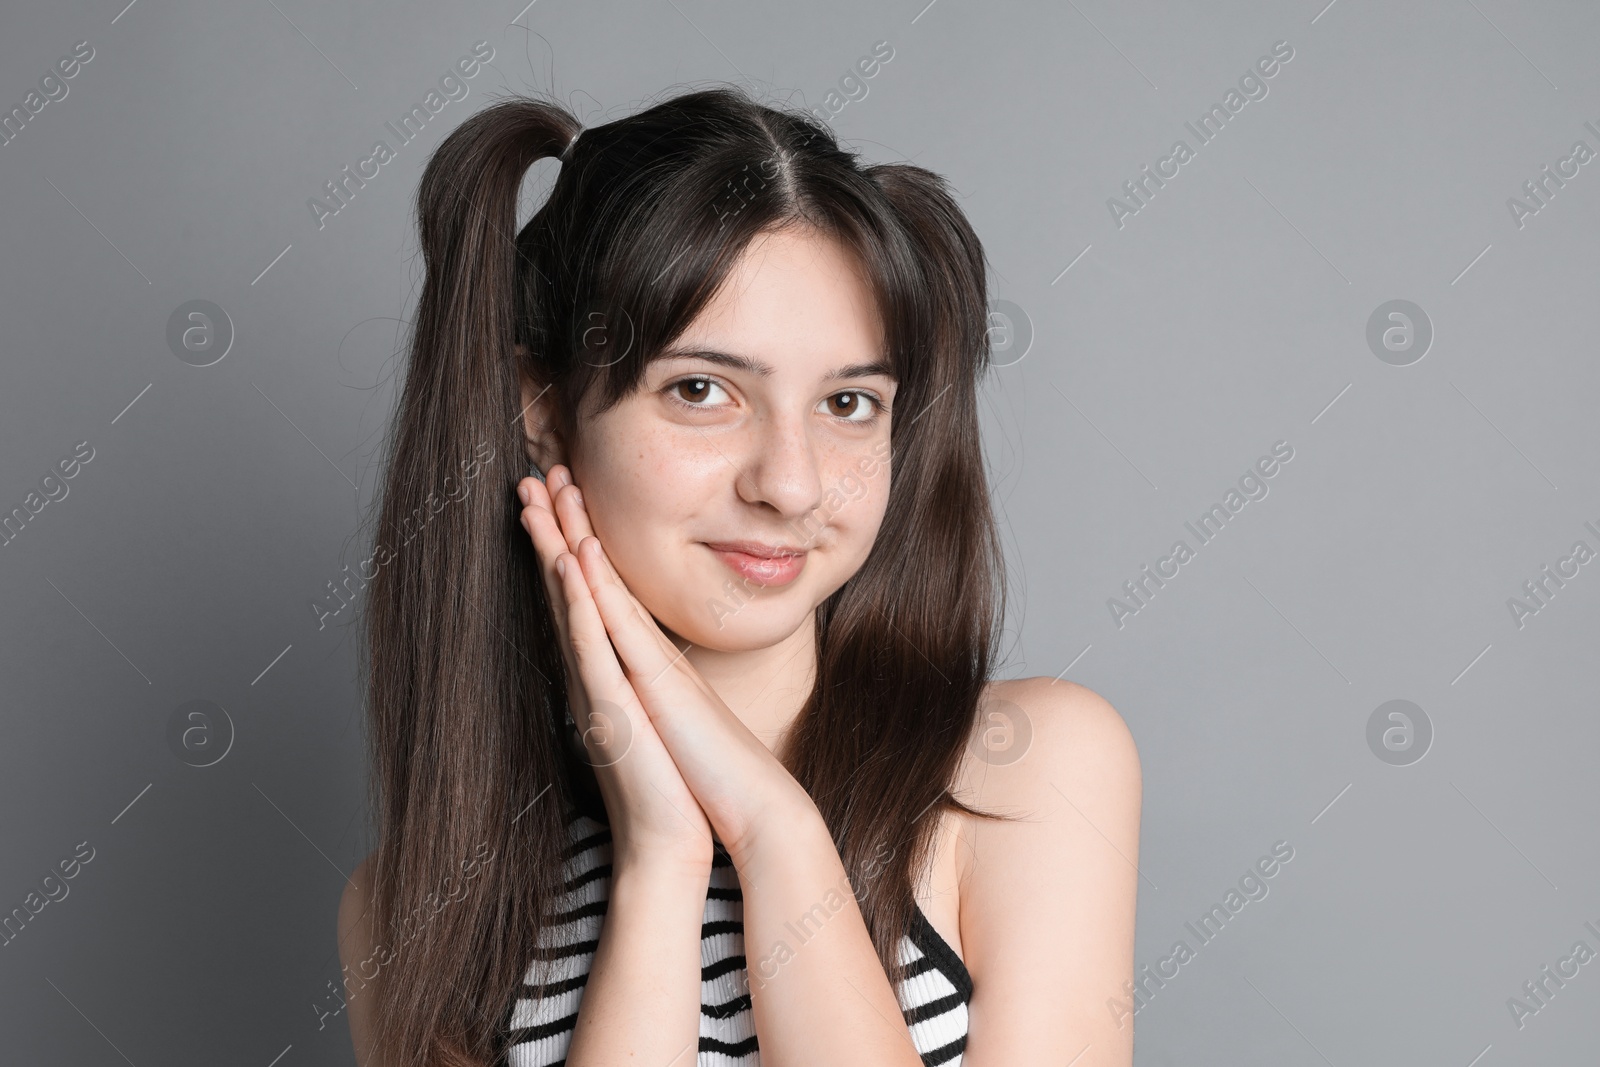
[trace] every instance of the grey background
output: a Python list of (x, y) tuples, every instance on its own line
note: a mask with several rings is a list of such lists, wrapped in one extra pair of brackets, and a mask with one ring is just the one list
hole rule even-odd
[[(96, 55), (0, 154), (0, 509), (10, 511), (84, 439), (95, 456), (0, 554), (5, 725), (0, 741), (0, 911), (10, 911), (85, 839), (95, 857), (0, 953), (0, 1040), (14, 1063), (349, 1064), (344, 1018), (317, 1016), (339, 969), (332, 929), (344, 876), (368, 850), (352, 609), (319, 631), (311, 602), (364, 553), (357, 526), (377, 486), (376, 449), (393, 401), (397, 346), (422, 273), (409, 209), (424, 161), (448, 130), (498, 92), (552, 90), (596, 123), (683, 89), (732, 80), (776, 101), (815, 107), (880, 39), (895, 55), (831, 121), (871, 161), (911, 160), (950, 177), (993, 262), (992, 295), (1021, 307), (1033, 342), (991, 377), (983, 413), (1014, 585), (1006, 674), (1063, 674), (1104, 694), (1131, 724), (1146, 774), (1136, 964), (1152, 964), (1278, 840), (1295, 858), (1137, 1014), (1137, 1064), (1543, 1064), (1592, 1062), (1600, 1032), (1600, 963), (1591, 962), (1519, 1030), (1506, 1002), (1600, 922), (1594, 686), (1600, 563), (1590, 563), (1519, 629), (1506, 601), (1600, 523), (1593, 410), (1600, 162), (1591, 162), (1520, 229), (1505, 202), (1600, 123), (1600, 8), (1570, 1), (1106, 3), (576, 4), (195, 2), (10, 4), (0, 16), (0, 104), (9, 110), (81, 39)], [(493, 45), (494, 61), (320, 231), (305, 203), (376, 141), (477, 40)], [(1280, 439), (1295, 449), (1270, 486), (1120, 629), (1106, 605)], [(1279, 39), (1295, 56), (1137, 215), (1116, 226), (1106, 201), (1159, 157)], [(166, 344), (168, 316), (195, 298), (224, 307), (238, 335), (220, 363), (188, 366)], [(184, 765), (167, 743), (173, 709), (193, 699), (222, 705), (235, 733), (226, 757), (206, 769)], [(1424, 359), (1393, 367), (1367, 347), (1367, 318), (1392, 298), (1420, 304), (1436, 334)], [(1435, 731), (1424, 760), (1394, 767), (1368, 749), (1367, 719), (1389, 699), (1415, 701)]]

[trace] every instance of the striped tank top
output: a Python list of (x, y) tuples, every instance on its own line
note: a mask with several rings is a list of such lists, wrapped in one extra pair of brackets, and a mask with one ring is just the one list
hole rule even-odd
[[(607, 825), (581, 812), (569, 816), (569, 843), (564, 860), (565, 893), (555, 919), (540, 938), (540, 957), (552, 961), (542, 988), (532, 965), (503, 1023), (504, 1053), (499, 1062), (507, 1067), (551, 1067), (564, 1064), (577, 1019), (590, 966), (597, 948), (608, 896), (612, 857), (611, 836)], [(716, 841), (704, 911), (701, 940), (701, 1009), (696, 1067), (759, 1067), (760, 1059), (747, 977), (742, 928), (742, 895), (736, 871), (726, 850)], [(967, 1039), (968, 1010), (973, 986), (963, 962), (915, 904), (909, 932), (900, 941), (900, 958), (907, 966), (906, 977), (895, 989), (910, 1036), (925, 1066), (960, 1067)]]

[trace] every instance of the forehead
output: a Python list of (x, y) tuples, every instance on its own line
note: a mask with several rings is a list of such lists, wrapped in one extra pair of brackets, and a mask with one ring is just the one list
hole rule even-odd
[(748, 244), (717, 292), (671, 348), (701, 346), (740, 353), (777, 366), (831, 365), (846, 360), (866, 360), (883, 358), (883, 328), (871, 286), (854, 253), (837, 239), (809, 230), (786, 229), (759, 235)]

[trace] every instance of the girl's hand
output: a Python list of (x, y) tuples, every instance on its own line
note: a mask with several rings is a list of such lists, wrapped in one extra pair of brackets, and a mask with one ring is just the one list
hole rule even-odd
[(520, 518), (538, 553), (546, 589), (559, 632), (566, 667), (569, 704), (602, 793), (613, 838), (613, 858), (619, 866), (642, 861), (684, 864), (708, 874), (713, 860), (710, 823), (677, 768), (618, 663), (599, 612), (572, 549), (580, 538), (571, 538), (556, 517), (557, 509), (582, 511), (578, 492), (565, 468), (557, 466), (548, 474), (548, 484), (530, 477), (518, 483), (518, 494), (524, 505)]
[(600, 641), (589, 651), (597, 673), (626, 685), (630, 707), (642, 707), (648, 715), (652, 738), (662, 743), (685, 784), (736, 865), (753, 852), (759, 831), (768, 826), (784, 825), (796, 809), (813, 808), (810, 797), (776, 757), (722, 701), (629, 590), (615, 570), (593, 532), (581, 499), (565, 467), (555, 466), (549, 476), (553, 484), (560, 479), (556, 505), (561, 528), (580, 565), (586, 606), (596, 610), (610, 642)]

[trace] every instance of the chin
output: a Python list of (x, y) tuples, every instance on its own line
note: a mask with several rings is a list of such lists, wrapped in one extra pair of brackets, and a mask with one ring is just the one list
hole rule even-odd
[[(656, 614), (657, 620), (671, 636), (709, 650), (728, 652), (752, 651), (775, 646), (793, 635), (801, 626), (813, 624), (815, 605), (799, 596), (746, 601), (742, 605), (725, 602), (723, 607), (709, 607), (680, 617), (679, 613)], [(693, 603), (685, 598), (677, 603)]]
[(801, 574), (784, 583), (761, 586), (740, 580), (732, 570), (719, 562), (712, 563), (702, 548), (686, 557), (664, 554), (622, 577), (669, 637), (709, 650), (725, 652), (747, 652), (773, 647), (794, 636), (801, 627), (814, 625), (816, 608), (842, 585), (861, 563), (830, 551), (812, 551)]

